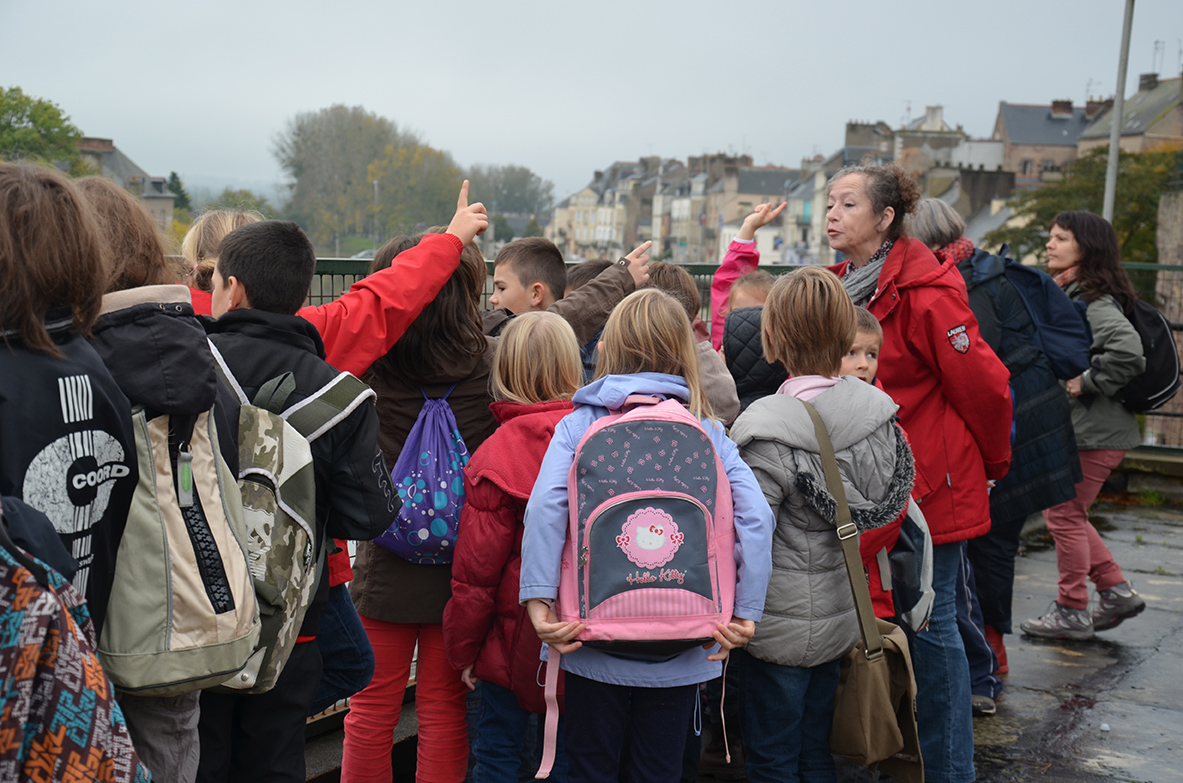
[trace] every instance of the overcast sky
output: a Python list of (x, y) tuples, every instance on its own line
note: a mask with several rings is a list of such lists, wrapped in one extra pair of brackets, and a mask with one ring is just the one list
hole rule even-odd
[[(558, 199), (585, 185), (596, 168), (650, 154), (681, 158), (707, 151), (749, 152), (758, 164), (798, 165), (802, 156), (832, 152), (841, 145), (847, 119), (884, 120), (898, 128), (909, 108), (914, 118), (929, 104), (943, 104), (946, 120), (976, 136), (990, 136), (1000, 100), (1043, 104), (1057, 99), (1114, 93), (1124, 1), (1120, 0), (995, 0), (987, 2), (733, 2), (624, 0), (501, 2), (466, 0), (415, 3), (363, 0), (265, 2), (205, 0), (199, 3), (37, 0), (0, 0), (0, 83), (58, 103), (86, 135), (108, 137), (152, 175), (178, 171), (186, 181), (278, 184), (282, 177), (271, 151), (273, 137), (294, 114), (340, 103), (363, 106), (415, 131), (430, 145), (450, 151), (459, 163), (521, 164), (554, 181)], [(1181, 0), (1139, 0), (1135, 11), (1126, 95), (1136, 89), (1138, 74), (1152, 70), (1155, 40), (1165, 41), (1160, 71), (1166, 76), (1179, 74), (1183, 13)]]

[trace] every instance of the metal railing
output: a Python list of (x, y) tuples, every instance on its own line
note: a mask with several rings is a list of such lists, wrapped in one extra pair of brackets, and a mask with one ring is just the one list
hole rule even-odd
[[(1183, 265), (1170, 265), (1139, 263), (1126, 263), (1125, 267), (1142, 298), (1158, 307), (1170, 322), (1174, 331), (1177, 348), (1183, 347)], [(309, 298), (309, 304), (320, 305), (334, 300), (369, 272), (369, 262), (350, 259), (327, 259), (319, 259)], [(1160, 409), (1143, 417), (1143, 435), (1145, 444), (1183, 449), (1183, 393)], [(710, 290), (717, 264), (684, 265), (696, 282), (702, 301), (701, 318), (710, 323)], [(785, 265), (766, 265), (759, 268), (777, 276), (800, 267)], [(481, 305), (487, 308), (492, 282), (487, 286)], [(493, 262), (487, 261), (490, 282), (493, 274)]]

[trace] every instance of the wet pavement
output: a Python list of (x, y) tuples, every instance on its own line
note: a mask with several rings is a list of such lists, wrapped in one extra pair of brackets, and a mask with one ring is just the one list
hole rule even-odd
[[(995, 717), (975, 719), (975, 752), (979, 781), (1002, 783), (1013, 781), (1110, 781), (1183, 782), (1183, 509), (1110, 503), (1094, 505), (1091, 518), (1127, 576), (1149, 604), (1145, 612), (1088, 642), (1044, 642), (1018, 635), (1006, 637), (1010, 669)], [(1015, 629), (1022, 620), (1041, 615), (1056, 596), (1056, 557), (1045, 529), (1035, 528), (1024, 535), (1024, 550), (1017, 561), (1014, 601)]]

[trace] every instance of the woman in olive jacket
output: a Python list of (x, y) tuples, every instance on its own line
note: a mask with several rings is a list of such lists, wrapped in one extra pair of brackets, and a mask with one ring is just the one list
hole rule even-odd
[[(1113, 398), (1117, 392), (1146, 369), (1141, 338), (1126, 316), (1137, 298), (1136, 290), (1121, 266), (1117, 238), (1112, 226), (1098, 215), (1080, 211), (1060, 213), (1052, 224), (1047, 245), (1048, 269), (1072, 299), (1085, 301), (1094, 338), (1091, 353), (1091, 368), (1066, 383), (1083, 477), (1076, 487), (1076, 497), (1044, 512), (1056, 547), (1059, 576), (1057, 599), (1044, 616), (1021, 624), (1026, 635), (1046, 638), (1079, 640), (1091, 638), (1096, 630), (1106, 630), (1143, 611), (1146, 603), (1130, 586), (1106, 545), (1088, 521), (1087, 511), (1111, 471), (1120, 463), (1126, 451), (1141, 442), (1136, 416)], [(1095, 583), (1099, 599), (1097, 607), (1089, 613), (1087, 579)]]

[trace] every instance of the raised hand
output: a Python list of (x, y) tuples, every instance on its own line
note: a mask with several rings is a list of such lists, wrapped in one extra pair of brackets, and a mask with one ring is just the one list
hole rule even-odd
[(489, 224), (487, 212), (483, 204), (479, 202), (468, 205), (469, 180), (465, 179), (461, 187), (458, 199), (456, 212), (451, 221), (446, 232), (455, 235), (466, 245), (486, 230)]
[(652, 245), (652, 241), (646, 241), (640, 245), (624, 257), (628, 262), (628, 270), (634, 281), (635, 287), (639, 288), (645, 284), (649, 278), (648, 266), (650, 258), (647, 252)]
[(581, 647), (582, 643), (574, 638), (585, 629), (584, 625), (576, 621), (566, 622), (560, 622), (553, 609), (544, 601), (537, 599), (532, 599), (527, 602), (527, 610), (532, 623), (538, 636), (543, 643), (553, 646), (560, 654), (567, 654)]
[(787, 201), (782, 203), (774, 208), (771, 204), (767, 203), (759, 205), (752, 214), (746, 217), (736, 238), (746, 240), (754, 239), (756, 230), (770, 223), (781, 214), (787, 205)]

